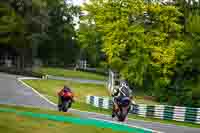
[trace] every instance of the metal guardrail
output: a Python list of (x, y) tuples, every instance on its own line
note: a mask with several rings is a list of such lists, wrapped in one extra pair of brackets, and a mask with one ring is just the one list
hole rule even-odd
[[(188, 122), (193, 123), (200, 124), (200, 108), (182, 107), (178, 106), (160, 105), (151, 105), (139, 104), (137, 105), (133, 105), (131, 110), (130, 112), (131, 114), (135, 114), (139, 116), (145, 117), (149, 117), (161, 119), (166, 120), (173, 120), (183, 122)], [(107, 97), (88, 96), (87, 95), (86, 102), (86, 103), (94, 106), (97, 107), (105, 109), (111, 109), (112, 107), (112, 100)]]

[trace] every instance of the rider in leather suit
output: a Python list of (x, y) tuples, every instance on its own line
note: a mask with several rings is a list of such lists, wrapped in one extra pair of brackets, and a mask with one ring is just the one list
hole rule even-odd
[(113, 104), (114, 102), (113, 106), (113, 110), (112, 117), (115, 117), (114, 112), (114, 111), (118, 109), (118, 104), (117, 103), (121, 98), (126, 97), (126, 96), (131, 98), (132, 100), (132, 91), (129, 87), (126, 82), (122, 81), (120, 87), (119, 88), (115, 88), (112, 94), (113, 98)]

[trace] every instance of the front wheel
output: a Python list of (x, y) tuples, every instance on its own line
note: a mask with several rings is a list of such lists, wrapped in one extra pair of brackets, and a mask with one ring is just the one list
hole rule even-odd
[(70, 100), (69, 100), (65, 102), (64, 101), (62, 111), (65, 112), (67, 112), (70, 107), (72, 101)]
[(127, 116), (128, 115), (120, 114), (118, 117), (118, 121), (123, 122), (124, 122)]
[(62, 104), (58, 104), (58, 111), (61, 112), (62, 111), (62, 107), (63, 105)]
[(120, 122), (124, 122), (128, 114), (130, 109), (129, 108), (131, 107), (124, 107), (120, 108), (120, 111), (118, 113), (118, 119)]

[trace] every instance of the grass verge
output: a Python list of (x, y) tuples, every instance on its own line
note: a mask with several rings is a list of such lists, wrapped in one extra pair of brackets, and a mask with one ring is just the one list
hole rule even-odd
[(80, 71), (69, 70), (58, 68), (40, 68), (34, 71), (34, 72), (43, 74), (47, 75), (45, 74), (56, 76), (58, 76), (72, 78), (78, 78), (82, 79), (95, 80), (107, 80), (107, 77), (102, 75), (97, 74), (88, 72), (84, 72)]
[[(55, 121), (38, 118), (29, 117), (25, 116), (21, 116), (17, 115), (14, 113), (10, 113), (0, 112), (0, 119), (1, 117), (0, 126), (0, 132), (5, 133), (49, 133), (57, 133), (55, 132), (64, 133), (80, 133), (78, 132), (85, 133), (103, 133), (101, 132), (108, 133), (120, 133), (122, 132), (113, 131), (112, 129), (104, 128), (98, 128), (94, 126), (84, 126), (70, 123), (64, 122), (57, 122)], [(38, 110), (34, 108), (34, 109), (29, 108), (15, 107), (14, 106), (11, 108), (23, 111), (26, 111), (31, 109), (31, 112), (37, 112), (44, 113), (47, 111)], [(7, 107), (9, 106), (1, 105), (0, 106), (1, 107)]]
[(49, 99), (55, 103), (57, 103), (57, 98), (58, 100), (57, 93), (64, 85), (70, 86), (75, 94), (75, 103), (73, 104), (73, 108), (81, 110), (93, 111), (101, 113), (106, 111), (103, 109), (96, 108), (86, 104), (86, 100), (85, 100), (87, 95), (104, 96), (108, 96), (108, 92), (105, 85), (99, 85), (83, 83), (80, 83), (68, 81), (50, 80), (24, 80), (25, 84), (26, 83), (35, 89)]

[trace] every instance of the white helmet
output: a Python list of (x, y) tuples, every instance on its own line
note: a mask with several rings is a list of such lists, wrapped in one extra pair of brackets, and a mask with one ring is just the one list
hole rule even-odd
[(126, 87), (128, 87), (128, 85), (126, 81), (122, 80), (121, 82), (121, 86)]

